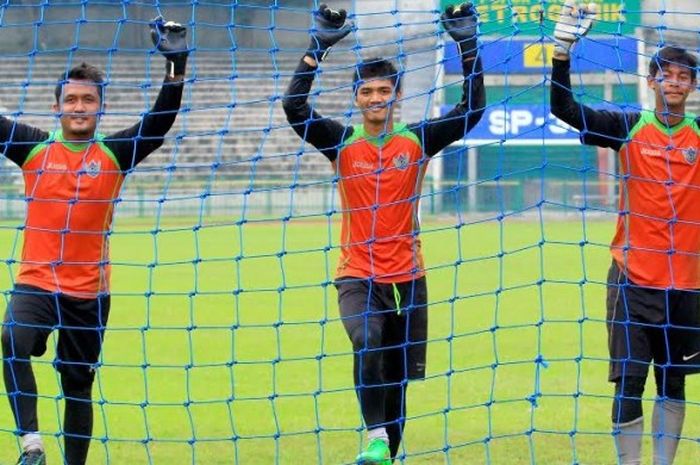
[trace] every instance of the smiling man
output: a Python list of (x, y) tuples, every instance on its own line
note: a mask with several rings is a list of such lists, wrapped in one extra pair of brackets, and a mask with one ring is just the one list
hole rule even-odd
[(397, 455), (405, 423), (407, 380), (425, 377), (427, 325), (427, 288), (419, 234), (418, 213), (422, 181), (430, 158), (451, 143), (464, 137), (483, 115), (485, 103), (482, 69), (478, 53), (476, 12), (470, 3), (449, 7), (440, 18), (444, 28), (458, 44), (464, 76), (462, 100), (453, 110), (440, 118), (409, 124), (394, 122), (394, 107), (401, 98), (401, 76), (392, 63), (382, 58), (366, 59), (358, 65), (353, 80), (355, 102), (362, 115), (362, 124), (349, 127), (321, 116), (310, 107), (307, 100), (317, 68), (332, 46), (353, 30), (344, 10), (334, 11), (321, 4), (315, 18), (317, 27), (312, 34), (311, 46), (297, 68), (283, 101), (287, 118), (298, 135), (325, 155), (336, 170), (342, 210), (341, 250), (336, 275), (340, 316), (354, 350), (354, 380), (361, 411), (368, 433), (367, 449), (357, 457), (357, 463), (389, 465)]
[(700, 131), (698, 118), (685, 112), (686, 99), (696, 86), (697, 59), (681, 48), (665, 47), (652, 57), (649, 66), (648, 85), (655, 95), (654, 110), (637, 112), (598, 111), (576, 102), (571, 92), (569, 51), (576, 41), (590, 30), (596, 6), (578, 8), (570, 1), (565, 4), (555, 30), (558, 45), (554, 56), (551, 91), (552, 113), (581, 132), (582, 143), (614, 149), (619, 153), (619, 215), (611, 249), (613, 260), (608, 274), (607, 319), (610, 360), (609, 380), (615, 384), (612, 418), (618, 460), (621, 465), (637, 465), (641, 463), (641, 439), (643, 431), (642, 398), (649, 367), (653, 365), (658, 398), (654, 406), (652, 420), (654, 465), (669, 465), (673, 463), (683, 425), (685, 408), (685, 375), (696, 371), (700, 364), (698, 297), (700, 281), (700, 170), (697, 159)]
[(152, 24), (151, 35), (157, 47), (166, 58), (167, 75), (153, 108), (134, 126), (106, 137), (95, 131), (105, 105), (103, 75), (97, 68), (84, 63), (62, 74), (56, 87), (53, 109), (60, 121), (61, 130), (50, 133), (0, 117), (0, 138), (5, 156), (22, 168), (27, 206), (22, 257), (2, 328), (3, 372), (5, 385), (23, 451), (17, 463), (24, 465), (44, 465), (46, 460), (37, 414), (37, 388), (30, 359), (46, 352), (48, 336), (57, 327), (59, 334), (54, 365), (59, 372), (65, 408), (62, 432), (65, 445), (63, 463), (70, 465), (85, 465), (91, 437), (93, 420), (92, 388), (110, 308), (110, 265), (108, 247), (113, 212), (125, 175), (162, 144), (175, 119), (180, 106), (187, 56), (186, 29), (179, 24), (158, 19)]

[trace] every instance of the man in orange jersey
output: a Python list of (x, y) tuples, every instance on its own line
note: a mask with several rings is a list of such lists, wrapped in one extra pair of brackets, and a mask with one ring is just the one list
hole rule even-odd
[(340, 314), (354, 351), (354, 378), (356, 391), (368, 434), (368, 448), (357, 456), (357, 463), (389, 465), (397, 455), (406, 418), (406, 381), (425, 377), (427, 326), (427, 288), (419, 235), (418, 212), (422, 181), (430, 158), (451, 143), (462, 138), (481, 119), (485, 104), (482, 69), (478, 52), (476, 11), (470, 3), (449, 7), (442, 16), (442, 25), (459, 46), (464, 76), (462, 101), (443, 117), (408, 125), (393, 121), (394, 104), (401, 98), (401, 77), (392, 63), (381, 58), (368, 59), (358, 65), (354, 78), (355, 102), (362, 113), (363, 124), (349, 127), (321, 116), (310, 107), (307, 100), (317, 68), (332, 46), (352, 30), (344, 10), (334, 11), (322, 4), (315, 17), (317, 28), (313, 33), (310, 47), (298, 66), (283, 101), (288, 120), (299, 136), (314, 146), (329, 159), (337, 173), (342, 210), (341, 253), (336, 275)]
[(700, 362), (700, 345), (698, 339), (698, 290), (700, 285), (700, 169), (697, 158), (700, 135), (698, 120), (685, 112), (686, 99), (696, 86), (697, 58), (680, 48), (664, 47), (651, 59), (647, 81), (655, 96), (654, 111), (618, 112), (592, 109), (575, 101), (571, 92), (569, 51), (575, 42), (590, 29), (596, 6), (578, 8), (571, 2), (566, 2), (554, 32), (558, 43), (554, 56), (551, 91), (552, 112), (559, 118), (579, 130), (583, 143), (619, 151), (620, 181), (619, 217), (611, 248), (613, 259), (608, 275), (607, 313), (610, 360), (609, 380), (615, 384), (612, 418), (618, 462), (624, 465), (641, 464), (641, 437), (643, 433), (642, 397), (649, 366), (653, 364), (658, 397), (654, 406), (652, 420), (654, 465), (669, 465), (673, 462), (682, 430), (685, 408), (685, 375), (696, 371)]
[(104, 83), (102, 73), (96, 68), (84, 63), (61, 76), (55, 91), (56, 102), (52, 107), (61, 124), (61, 130), (50, 133), (0, 117), (0, 138), (5, 156), (21, 167), (24, 177), (27, 208), (22, 259), (2, 328), (3, 372), (5, 384), (23, 450), (17, 463), (25, 465), (45, 464), (45, 455), (37, 417), (37, 388), (29, 358), (44, 354), (49, 335), (55, 327), (59, 333), (54, 365), (60, 374), (65, 409), (63, 427), (65, 464), (85, 465), (91, 437), (93, 420), (92, 387), (110, 307), (108, 238), (110, 233), (113, 211), (125, 175), (147, 156), (161, 146), (175, 119), (180, 106), (187, 56), (186, 29), (181, 25), (158, 18), (150, 25), (153, 42), (165, 57), (167, 74), (154, 107), (134, 126), (108, 136), (96, 133), (97, 124), (104, 107)]

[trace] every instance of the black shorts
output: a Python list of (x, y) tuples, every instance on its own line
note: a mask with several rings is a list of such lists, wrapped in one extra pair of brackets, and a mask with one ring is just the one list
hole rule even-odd
[[(110, 308), (110, 299), (108, 295), (92, 299), (82, 299), (46, 291), (32, 286), (17, 284), (14, 289), (5, 314), (4, 323), (5, 329), (10, 331), (11, 344), (21, 344), (28, 348), (28, 352), (33, 356), (41, 356), (46, 352), (48, 337), (55, 328), (59, 331), (54, 366), (62, 375), (66, 375), (79, 382), (93, 382), (95, 374), (95, 370), (99, 357)], [(15, 343), (12, 338), (22, 338)]]
[(614, 382), (623, 376), (637, 376), (646, 377), (652, 360), (656, 369), (665, 369), (667, 373), (680, 375), (700, 372), (700, 340), (699, 293), (693, 290), (663, 290), (637, 286), (626, 277), (614, 260), (608, 274), (607, 309), (607, 323), (610, 360), (609, 380)]
[(369, 318), (382, 327), (382, 346), (389, 348), (383, 352), (384, 362), (395, 368), (400, 367), (399, 372), (405, 373), (405, 379), (423, 379), (425, 375), (428, 320), (427, 305), (427, 288), (425, 276), (415, 280), (399, 283), (377, 283), (369, 279), (353, 278), (340, 278), (336, 283), (341, 318), (346, 331), (349, 336), (361, 325), (367, 325)]

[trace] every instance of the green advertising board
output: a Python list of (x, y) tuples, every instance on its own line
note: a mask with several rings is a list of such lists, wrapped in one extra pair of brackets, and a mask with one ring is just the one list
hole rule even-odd
[[(510, 36), (517, 30), (519, 34), (534, 35), (551, 34), (555, 22), (559, 14), (563, 0), (472, 0), (477, 6), (480, 16), (482, 33)], [(640, 0), (594, 0), (598, 7), (598, 13), (593, 33), (602, 34), (620, 32), (625, 35), (632, 35), (636, 27), (640, 25), (641, 18), (640, 11)], [(455, 5), (463, 2), (457, 0), (440, 0), (443, 9), (449, 5)], [(591, 3), (591, 0), (585, 0), (585, 3)]]

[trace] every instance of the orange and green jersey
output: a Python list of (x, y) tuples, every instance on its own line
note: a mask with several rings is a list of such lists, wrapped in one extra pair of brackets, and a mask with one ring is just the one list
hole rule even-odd
[(98, 134), (88, 143), (72, 143), (64, 140), (61, 131), (49, 133), (0, 117), (0, 140), (4, 141), (4, 154), (21, 167), (25, 184), (26, 220), (23, 228), (24, 242), (16, 283), (30, 285), (52, 292), (58, 292), (81, 298), (92, 298), (110, 291), (109, 238), (114, 210), (126, 173), (163, 143), (164, 136), (173, 124), (181, 99), (182, 85), (164, 85), (153, 109), (135, 126), (106, 137)]
[(422, 182), (428, 162), (417, 136), (401, 123), (395, 127), (393, 133), (381, 139), (366, 136), (362, 126), (355, 126), (351, 137), (345, 140), (340, 148), (338, 157), (333, 163), (338, 175), (338, 190), (340, 195), (342, 212), (341, 247), (337, 276), (372, 277), (379, 282), (399, 282), (419, 278), (425, 273), (419, 236), (418, 209)]
[(581, 131), (582, 141), (587, 144), (611, 148), (619, 152), (619, 200), (616, 230), (611, 246), (612, 257), (633, 283), (645, 287), (669, 289), (700, 289), (700, 169), (698, 161), (698, 152), (700, 145), (700, 128), (695, 115), (687, 115), (680, 123), (670, 127), (660, 121), (653, 111), (621, 112), (590, 109), (573, 101), (568, 80), (568, 66), (555, 61), (552, 90), (552, 110), (554, 114)]
[(65, 142), (59, 134), (52, 134), (49, 140), (34, 147), (22, 166), (27, 206), (22, 259), (16, 281), (23, 284), (29, 284), (46, 290), (57, 291), (76, 296), (93, 296), (99, 292), (108, 292), (110, 271), (108, 247), (108, 240), (115, 200), (118, 196), (124, 177), (116, 157), (99, 137), (95, 143), (77, 145)]
[(463, 70), (465, 76), (462, 101), (450, 112), (441, 117), (412, 124), (396, 124), (381, 137), (373, 137), (365, 133), (363, 125), (345, 126), (334, 120), (320, 116), (307, 102), (316, 69), (301, 61), (285, 95), (284, 107), (288, 120), (297, 134), (316, 148), (331, 161), (336, 171), (342, 210), (342, 219), (339, 262), (336, 277), (369, 278), (381, 283), (404, 282), (424, 276), (425, 271), (419, 234), (418, 212), (422, 181), (430, 158), (450, 144), (462, 138), (480, 119), (484, 111), (485, 99), (481, 62), (479, 58), (473, 63), (464, 63)]
[(694, 117), (689, 117), (672, 128), (662, 125), (653, 112), (643, 112), (639, 120), (633, 127), (628, 136), (628, 141), (620, 148), (620, 185), (619, 214), (615, 234), (611, 248), (613, 257), (633, 282), (643, 286), (680, 289), (700, 289), (700, 170), (697, 155), (700, 144), (700, 129)]

